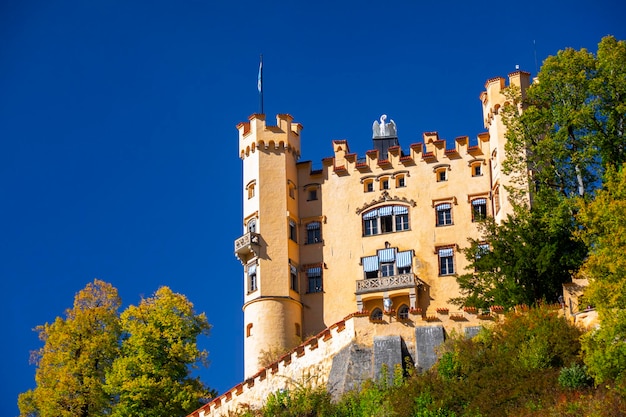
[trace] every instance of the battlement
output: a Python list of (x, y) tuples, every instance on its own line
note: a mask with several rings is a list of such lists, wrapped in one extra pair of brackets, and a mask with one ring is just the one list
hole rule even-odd
[(423, 143), (412, 143), (406, 153), (398, 146), (389, 147), (385, 160), (381, 158), (378, 150), (368, 150), (363, 158), (354, 153), (350, 153), (347, 140), (333, 140), (334, 156), (323, 158), (322, 163), (325, 168), (330, 168), (336, 175), (348, 175), (352, 172), (370, 172), (375, 169), (389, 169), (400, 166), (411, 166), (420, 163), (430, 164), (448, 160), (468, 158), (472, 159), (478, 156), (488, 154), (489, 132), (483, 132), (477, 136), (477, 144), (471, 146), (468, 135), (455, 138), (453, 148), (446, 148), (446, 141), (438, 137), (438, 132), (424, 132), (423, 137)]
[(276, 117), (276, 125), (266, 125), (265, 114), (252, 114), (247, 122), (242, 122), (237, 125), (239, 133), (239, 146), (240, 158), (243, 159), (253, 153), (258, 149), (267, 150), (277, 150), (291, 152), (299, 159), (300, 154), (300, 133), (304, 127), (301, 124), (293, 121), (293, 117), (288, 114), (278, 114)]
[(305, 379), (313, 386), (324, 385), (328, 379), (334, 355), (354, 340), (356, 335), (353, 317), (347, 317), (320, 332), (288, 352), (271, 364), (261, 369), (252, 376), (211, 401), (193, 413), (188, 417), (213, 417), (226, 416), (243, 406), (259, 407), (263, 405), (268, 396), (281, 389), (287, 389), (296, 387)]
[(530, 73), (520, 70), (516, 70), (508, 75), (508, 86), (506, 84), (505, 77), (495, 77), (488, 80), (485, 84), (485, 90), (480, 95), (480, 99), (483, 104), (483, 119), (485, 128), (489, 128), (495, 115), (499, 114), (499, 110), (506, 102), (506, 98), (502, 93), (507, 87), (515, 86), (519, 88), (523, 98), (526, 90), (530, 85)]

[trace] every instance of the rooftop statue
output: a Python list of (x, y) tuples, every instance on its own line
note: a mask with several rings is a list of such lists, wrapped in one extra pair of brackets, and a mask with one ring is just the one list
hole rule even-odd
[(386, 118), (387, 120), (387, 115), (383, 114), (380, 118), (380, 124), (379, 121), (374, 121), (372, 129), (373, 129), (373, 138), (380, 137), (397, 137), (397, 130), (395, 122), (391, 119), (389, 123), (385, 123)]

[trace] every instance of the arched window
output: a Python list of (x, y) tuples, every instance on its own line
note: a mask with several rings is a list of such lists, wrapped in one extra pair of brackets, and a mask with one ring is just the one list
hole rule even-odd
[(409, 212), (408, 207), (400, 205), (388, 205), (367, 211), (362, 215), (363, 227), (363, 235), (366, 236), (409, 230)]
[(405, 304), (404, 304), (399, 307), (397, 315), (398, 319), (403, 320), (407, 320), (409, 317), (409, 307)]
[(250, 233), (256, 233), (256, 218), (252, 218), (254, 219), (249, 220), (247, 224), (247, 231)]
[(252, 331), (253, 325), (254, 324), (250, 323), (246, 326), (246, 337), (250, 337), (252, 335)]
[(246, 187), (247, 193), (247, 198), (250, 199), (254, 197), (255, 196), (255, 192), (256, 182), (254, 179), (253, 181), (249, 182)]
[(375, 308), (372, 312), (370, 316), (370, 319), (375, 321), (379, 321), (383, 319), (383, 313), (381, 309), (379, 308)]

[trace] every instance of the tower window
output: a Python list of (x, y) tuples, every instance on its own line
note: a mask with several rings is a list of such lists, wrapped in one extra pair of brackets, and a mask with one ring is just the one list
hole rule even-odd
[(248, 266), (248, 272), (247, 270), (248, 280), (248, 293), (252, 293), (258, 289), (257, 274), (257, 264), (253, 264)]
[(289, 197), (293, 199), (295, 199), (295, 191), (296, 189), (295, 184), (290, 181), (288, 181), (288, 187)]
[(371, 180), (366, 180), (364, 183), (364, 192), (372, 192), (374, 191), (373, 180), (369, 179)]
[(307, 269), (308, 289), (308, 293), (315, 293), (322, 292), (323, 289), (322, 284), (322, 271), (321, 267), (313, 267)]
[(318, 199), (317, 190), (318, 189), (312, 189), (308, 191), (308, 201), (313, 201)]
[(451, 209), (451, 203), (444, 203), (436, 206), (436, 226), (444, 226), (452, 224)]
[(321, 242), (321, 227), (320, 222), (315, 221), (317, 222), (314, 222), (308, 223), (306, 227), (307, 231), (307, 235), (306, 244), (310, 244), (317, 243)]
[(295, 323), (295, 334), (297, 337), (301, 337), (301, 327), (299, 323)]
[(396, 177), (396, 188), (402, 188), (406, 186), (405, 176), (403, 175)]
[(250, 199), (254, 197), (255, 195), (255, 193), (256, 181), (252, 180), (246, 187), (247, 193), (247, 198)]
[(453, 248), (447, 247), (449, 248), (442, 248), (438, 250), (439, 266), (439, 275), (449, 275), (454, 274), (454, 252)]
[(290, 264), (290, 273), (291, 289), (299, 293), (298, 276), (297, 269), (295, 265)]
[(387, 178), (382, 178), (380, 182), (380, 189), (382, 190), (386, 190), (390, 188), (389, 183), (389, 179)]
[(445, 168), (440, 168), (436, 170), (436, 174), (437, 182), (441, 182), (446, 181), (448, 180), (447, 169), (447, 168), (443, 167)]
[(481, 220), (487, 217), (487, 205), (486, 198), (479, 198), (472, 201), (472, 220), (473, 222)]
[(246, 337), (248, 337), (252, 336), (252, 331), (253, 325), (254, 324), (250, 323), (246, 326)]
[(250, 233), (256, 233), (256, 219), (251, 219), (247, 224), (247, 231)]
[(297, 242), (297, 232), (296, 225), (295, 221), (291, 220), (289, 220), (289, 237), (292, 241)]

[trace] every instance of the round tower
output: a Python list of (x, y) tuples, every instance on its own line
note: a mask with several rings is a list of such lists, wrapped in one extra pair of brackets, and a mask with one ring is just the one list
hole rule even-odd
[(301, 342), (302, 312), (298, 284), (299, 246), (297, 236), (299, 220), (297, 198), (297, 175), (296, 164), (300, 154), (300, 133), (303, 127), (298, 123), (294, 123), (290, 115), (278, 114), (276, 126), (266, 126), (265, 115), (255, 114), (249, 117), (249, 121), (238, 125), (239, 135), (239, 151), (243, 164), (243, 235), (235, 241), (235, 253), (244, 267), (244, 370), (246, 378), (255, 374), (262, 366), (259, 360), (261, 356), (284, 351), (297, 345)]

